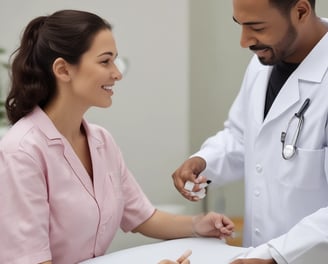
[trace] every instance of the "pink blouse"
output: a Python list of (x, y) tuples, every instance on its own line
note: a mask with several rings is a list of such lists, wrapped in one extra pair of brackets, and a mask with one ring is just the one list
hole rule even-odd
[(149, 218), (154, 212), (154, 208), (151, 204), (126, 166), (119, 148), (106, 130), (98, 126), (89, 124), (84, 119), (83, 124), (86, 130), (90, 150), (93, 169), (93, 182), (69, 143), (58, 131), (45, 113), (38, 106), (31, 114), (17, 122), (7, 133), (0, 143), (0, 263), (25, 264), (34, 264), (52, 259), (54, 264), (72, 264), (104, 254), (119, 227), (126, 231), (130, 231)]

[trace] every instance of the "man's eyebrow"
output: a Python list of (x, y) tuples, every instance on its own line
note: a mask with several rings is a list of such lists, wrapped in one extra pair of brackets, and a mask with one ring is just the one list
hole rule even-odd
[(240, 25), (254, 25), (263, 24), (266, 22), (262, 21), (258, 21), (254, 22), (256, 21), (252, 22), (252, 21), (241, 23), (234, 17), (233, 16), (233, 21)]

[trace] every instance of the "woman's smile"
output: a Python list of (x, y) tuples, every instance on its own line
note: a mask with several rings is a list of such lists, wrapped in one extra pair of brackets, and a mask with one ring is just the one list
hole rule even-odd
[(113, 90), (111, 85), (102, 85), (102, 87), (100, 88), (104, 89), (104, 90), (112, 95), (113, 95)]

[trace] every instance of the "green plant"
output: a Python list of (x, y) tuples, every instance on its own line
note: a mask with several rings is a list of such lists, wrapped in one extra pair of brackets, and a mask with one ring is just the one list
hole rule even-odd
[[(7, 125), (8, 123), (6, 115), (5, 107), (5, 103), (4, 99), (3, 92), (1, 85), (3, 84), (3, 82), (0, 78), (0, 127), (3, 126)], [(0, 76), (2, 75), (1, 72), (2, 71), (7, 71), (9, 67), (8, 63), (0, 62)], [(5, 52), (6, 51), (2, 48), (0, 48), (0, 54), (4, 54)]]
[(0, 127), (7, 124), (7, 120), (6, 115), (5, 107), (4, 103), (5, 104), (3, 100), (1, 98), (0, 103)]

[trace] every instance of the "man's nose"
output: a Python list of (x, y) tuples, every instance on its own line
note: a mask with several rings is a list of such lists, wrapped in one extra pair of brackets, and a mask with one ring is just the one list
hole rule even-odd
[(247, 48), (251, 46), (256, 45), (257, 40), (255, 38), (252, 33), (250, 29), (244, 26), (242, 28), (240, 42), (241, 47), (246, 48)]

